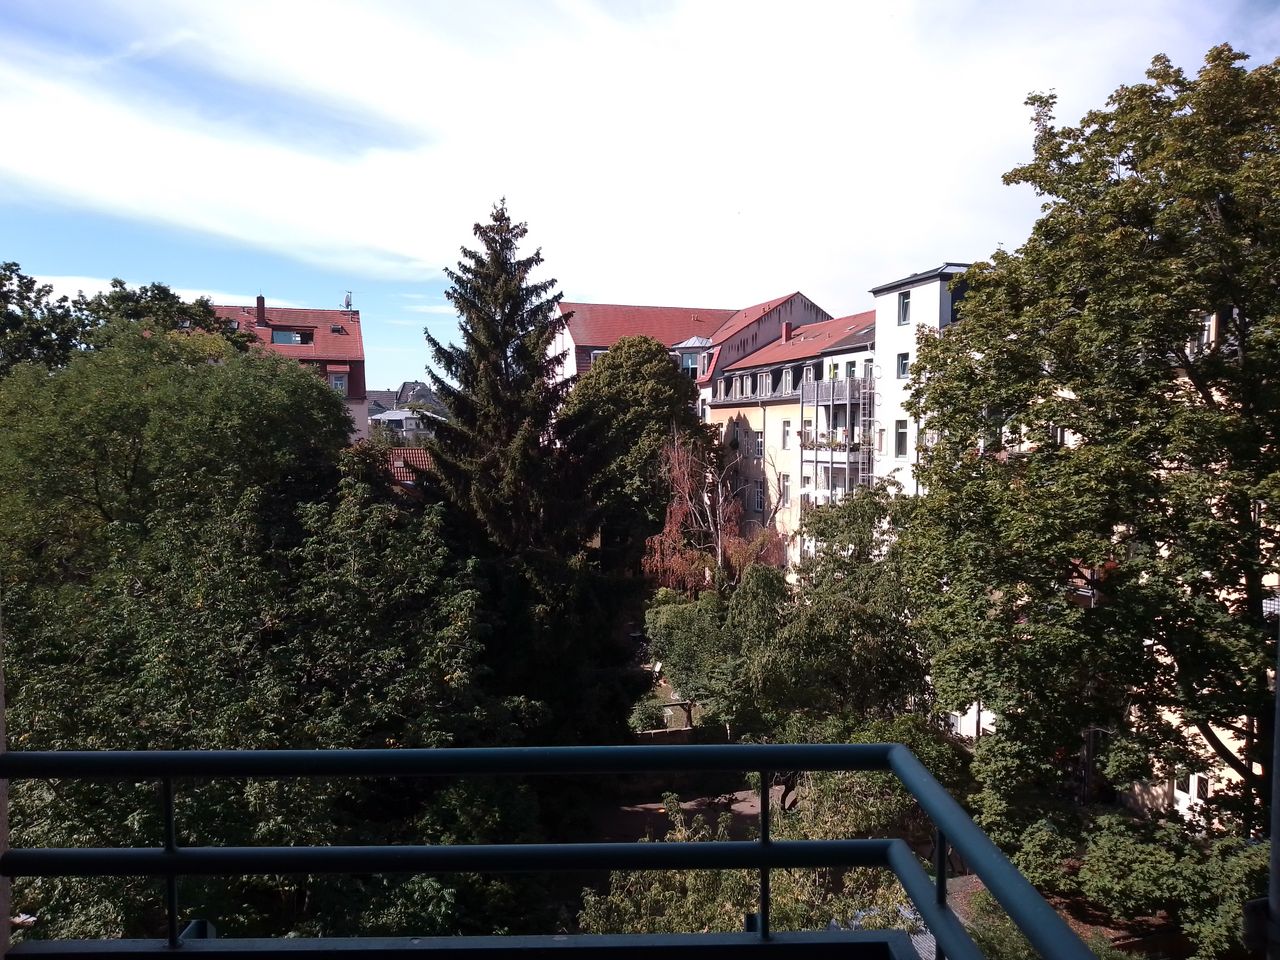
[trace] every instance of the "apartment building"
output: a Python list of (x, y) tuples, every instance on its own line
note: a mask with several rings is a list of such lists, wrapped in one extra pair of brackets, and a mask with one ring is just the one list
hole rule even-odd
[(365, 364), (359, 311), (352, 309), (303, 309), (266, 306), (264, 296), (258, 295), (255, 305), (213, 305), (215, 314), (234, 328), (254, 335), (265, 349), (296, 360), (320, 376), (343, 397), (354, 424), (353, 440), (368, 437), (368, 404), (365, 379)]
[(893, 478), (899, 482), (906, 493), (920, 493), (915, 471), (921, 441), (917, 424), (904, 408), (909, 396), (910, 370), (916, 355), (919, 330), (941, 331), (955, 321), (957, 305), (964, 293), (962, 282), (952, 289), (952, 281), (969, 268), (969, 264), (948, 262), (939, 267), (872, 288), (870, 292), (874, 298), (877, 389), (877, 418), (873, 472), (878, 479)]
[(647, 336), (659, 341), (671, 349), (682, 369), (695, 379), (700, 357), (717, 329), (739, 311), (730, 309), (599, 304), (562, 301), (555, 307), (561, 317), (568, 317), (566, 325), (557, 335), (550, 350), (553, 356), (565, 355), (558, 372), (560, 380), (585, 373), (591, 365), (621, 338), (627, 336)]

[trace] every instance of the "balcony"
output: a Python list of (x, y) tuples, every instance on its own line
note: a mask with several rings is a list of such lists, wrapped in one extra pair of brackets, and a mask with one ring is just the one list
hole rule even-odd
[[(29, 941), (12, 948), (11, 955), (41, 957), (153, 957), (179, 950), (205, 957), (290, 955), (296, 957), (387, 953), (429, 957), (542, 956), (570, 951), (577, 957), (635, 957), (657, 955), (724, 957), (770, 952), (781, 957), (843, 955), (880, 960), (919, 960), (906, 932), (893, 930), (778, 933), (770, 928), (770, 870), (781, 868), (876, 867), (893, 871), (936, 941), (936, 959), (979, 960), (983, 957), (946, 901), (945, 867), (952, 848), (970, 865), (1043, 957), (1053, 960), (1092, 960), (1093, 955), (906, 748), (895, 744), (584, 747), (483, 749), (308, 751), (12, 752), (0, 755), (0, 779), (151, 780), (159, 784), (164, 831), (153, 848), (12, 849), (0, 854), (0, 875), (8, 877), (145, 876), (164, 880), (167, 937), (155, 940)], [(347, 777), (581, 776), (680, 771), (761, 772), (759, 837), (752, 841), (347, 847), (187, 847), (180, 844), (174, 806), (175, 781), (181, 779)], [(214, 918), (184, 918), (178, 898), (178, 877), (201, 875), (419, 873), (597, 870), (609, 869), (751, 869), (759, 872), (759, 907), (738, 934), (503, 936), (439, 938), (249, 939), (217, 938)], [(770, 841), (771, 771), (892, 771), (935, 823), (935, 877), (931, 879), (909, 846), (901, 839)]]
[(858, 403), (863, 396), (870, 396), (874, 391), (874, 383), (870, 378), (851, 378), (802, 383), (801, 398), (805, 404)]

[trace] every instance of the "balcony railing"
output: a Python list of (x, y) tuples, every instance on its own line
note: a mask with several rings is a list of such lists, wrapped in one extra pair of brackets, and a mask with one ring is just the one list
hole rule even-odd
[[(577, 957), (667, 954), (725, 957), (758, 951), (825, 956), (837, 953), (894, 960), (914, 960), (917, 954), (903, 931), (850, 931), (775, 933), (770, 926), (770, 870), (782, 868), (882, 867), (894, 872), (936, 941), (937, 959), (981, 960), (981, 954), (946, 901), (945, 874), (949, 846), (963, 857), (1038, 951), (1049, 960), (1091, 960), (1092, 954), (904, 745), (770, 745), (310, 751), (12, 752), (0, 755), (0, 779), (147, 779), (159, 783), (165, 833), (149, 848), (12, 849), (0, 855), (0, 874), (9, 877), (145, 876), (165, 879), (168, 938), (157, 940), (27, 941), (11, 949), (13, 956), (68, 957), (142, 957), (183, 950), (203, 956), (288, 954), (303, 957), (385, 952), (442, 957), (498, 955), (521, 951), (539, 956), (571, 948)], [(180, 845), (173, 800), (178, 778), (431, 777), (621, 774), (679, 771), (761, 772), (759, 838), (755, 841), (347, 847), (187, 847)], [(552, 871), (610, 869), (758, 869), (759, 907), (740, 934), (523, 936), (435, 938), (216, 939), (210, 918), (192, 920), (181, 934), (177, 878), (202, 875)], [(936, 824), (935, 877), (931, 880), (904, 839), (773, 841), (770, 836), (770, 772), (891, 770)]]

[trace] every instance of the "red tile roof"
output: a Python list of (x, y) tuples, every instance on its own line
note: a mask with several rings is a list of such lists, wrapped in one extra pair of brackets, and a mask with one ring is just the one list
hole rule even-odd
[(802, 325), (795, 328), (789, 340), (784, 341), (779, 339), (726, 367), (725, 370), (739, 370), (817, 356), (824, 350), (847, 338), (852, 340), (854, 334), (861, 334), (874, 326), (875, 311), (868, 311), (860, 314)]
[(567, 327), (578, 347), (609, 348), (624, 336), (641, 335), (650, 336), (670, 347), (693, 336), (711, 337), (718, 327), (736, 313), (729, 309), (594, 304), (560, 301), (561, 314), (573, 311)]
[(715, 343), (720, 343), (762, 316), (799, 294), (798, 291), (787, 295), (757, 304), (735, 312), (722, 323), (712, 338)]
[[(238, 322), (240, 331), (252, 333), (269, 349), (279, 354), (299, 359), (346, 361), (364, 360), (364, 355), (359, 312), (342, 310), (265, 307), (266, 326), (257, 326), (256, 308), (252, 305), (214, 305), (215, 314), (221, 319)], [(275, 344), (271, 342), (271, 329), (310, 330), (314, 336), (312, 344)], [(341, 332), (334, 332), (333, 327), (342, 327)]]
[(388, 452), (388, 461), (393, 481), (400, 483), (414, 483), (418, 481), (418, 472), (431, 469), (432, 463), (428, 452), (424, 448), (410, 447), (392, 447)]

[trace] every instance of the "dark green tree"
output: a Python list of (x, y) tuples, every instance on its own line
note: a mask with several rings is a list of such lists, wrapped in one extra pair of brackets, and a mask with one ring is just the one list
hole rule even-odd
[(539, 252), (520, 258), (517, 247), (528, 231), (499, 203), (488, 222), (474, 226), (481, 250), (464, 249), (457, 270), (446, 271), (453, 285), (446, 293), (460, 316), (461, 343), (446, 345), (426, 335), (441, 373), (429, 372), (433, 387), (449, 414), (427, 446), (434, 464), (435, 481), (455, 510), (457, 523), (483, 565), (483, 574), (500, 603), (485, 657), (497, 690), (538, 701), (543, 711), (539, 722), (530, 721), (525, 733), (535, 742), (606, 742), (628, 736), (625, 722), (634, 694), (622, 671), (632, 652), (615, 626), (623, 613), (616, 584), (605, 577), (587, 547), (598, 528), (599, 509), (590, 497), (608, 455), (579, 418), (557, 416), (572, 383), (556, 378), (561, 358), (553, 352), (554, 339), (566, 321), (555, 312), (554, 280), (533, 281), (532, 273), (543, 262)]
[(986, 787), (978, 800), (987, 823), (1006, 839), (1044, 812), (1045, 798), (1066, 781), (1074, 798), (1095, 798), (1105, 778), (1115, 785), (1220, 764), (1237, 773), (1243, 790), (1217, 789), (1209, 802), (1215, 813), (1257, 826), (1270, 781), (1273, 636), (1264, 617), (1265, 577), (1277, 567), (1276, 498), (1280, 467), (1280, 290), (1273, 281), (1280, 231), (1274, 185), (1280, 177), (1280, 63), (1243, 68), (1244, 55), (1224, 46), (1213, 48), (1194, 79), (1157, 56), (1144, 83), (1123, 87), (1073, 128), (1054, 125), (1052, 96), (1035, 96), (1035, 156), (1004, 179), (1033, 187), (1046, 202), (1026, 245), (971, 269), (959, 324), (920, 342), (915, 410), (940, 440), (923, 455), (926, 496), (911, 534), (921, 622), (934, 642), (933, 678), (943, 701), (958, 707), (980, 700), (1000, 716), (995, 737), (983, 739), (975, 769)]
[(97, 344), (109, 341), (114, 332), (127, 329), (129, 324), (142, 325), (150, 329), (165, 331), (200, 331), (222, 337), (239, 350), (246, 350), (258, 340), (251, 332), (240, 331), (217, 317), (208, 298), (202, 297), (188, 302), (164, 284), (154, 283), (131, 288), (118, 278), (111, 280), (110, 289), (90, 297), (82, 293), (71, 304), (85, 331), (98, 331), (91, 341)]
[(599, 506), (603, 540), (620, 553), (619, 564), (628, 569), (637, 567), (647, 538), (661, 530), (671, 496), (671, 483), (664, 469), (663, 450), (677, 436), (702, 430), (695, 408), (697, 395), (694, 383), (673, 361), (668, 347), (650, 337), (622, 337), (580, 377), (569, 393), (560, 415), (575, 431), (584, 431), (592, 437), (591, 448), (604, 463), (595, 475), (590, 499)]
[(578, 445), (558, 431), (556, 416), (572, 384), (556, 375), (563, 358), (552, 352), (555, 338), (567, 321), (554, 310), (562, 295), (554, 293), (555, 279), (533, 281), (532, 274), (543, 262), (540, 250), (525, 258), (518, 255), (519, 242), (528, 234), (526, 224), (513, 222), (503, 201), (494, 207), (490, 221), (473, 227), (482, 249), (463, 248), (457, 270), (445, 269), (452, 285), (445, 293), (458, 312), (462, 343), (444, 345), (427, 331), (426, 338), (440, 372), (427, 370), (432, 386), (449, 414), (428, 445), (441, 485), (452, 503), (474, 517), (495, 547), (512, 554), (570, 555), (577, 552), (593, 530), (596, 514), (585, 497), (591, 479), (577, 461)]
[(38, 363), (48, 367), (64, 365), (80, 344), (84, 332), (83, 317), (73, 310), (67, 297), (54, 297), (52, 286), (40, 284), (33, 278), (22, 274), (17, 262), (0, 263), (0, 378), (15, 365), (28, 362)]

